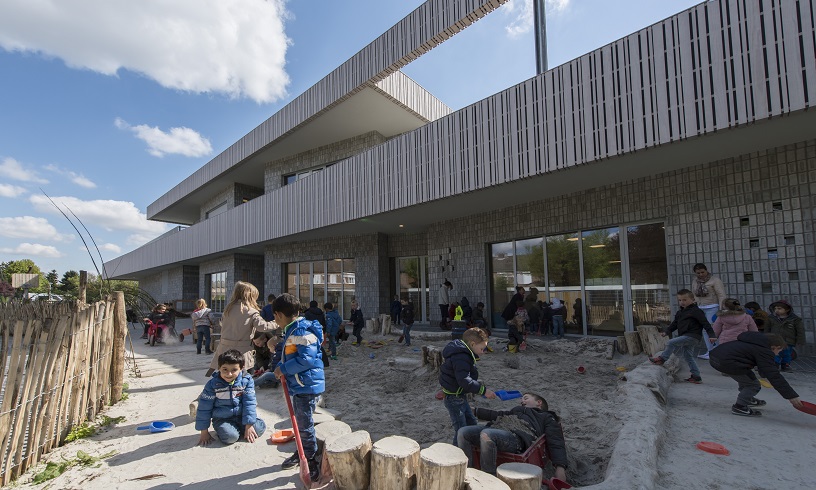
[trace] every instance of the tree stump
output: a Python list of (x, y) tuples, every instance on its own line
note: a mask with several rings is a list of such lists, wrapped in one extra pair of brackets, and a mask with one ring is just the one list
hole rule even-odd
[(443, 361), (442, 354), (441, 350), (433, 346), (423, 346), (422, 349), (423, 357), (422, 355), (423, 363), (422, 361), (423, 366), (429, 366), (433, 371), (438, 371)]
[(198, 398), (194, 399), (189, 405), (189, 414), (190, 418), (195, 419), (197, 415), (198, 402), (199, 404)]
[(503, 463), (497, 469), (497, 477), (502, 481), (508, 485), (511, 490), (540, 490), (543, 475), (541, 467), (526, 463)]
[(420, 451), (420, 459), (417, 486), (417, 490), (442, 490), (459, 489), (463, 484), (468, 461), (466, 456), (460, 448), (449, 444), (441, 443), (436, 443)]
[(629, 354), (634, 355), (639, 355), (642, 351), (639, 335), (637, 332), (626, 332), (624, 334)]
[(386, 314), (381, 314), (379, 320), (381, 327), (381, 331), (382, 335), (390, 335), (392, 326), (391, 323), (391, 319), (390, 315)]
[(639, 325), (637, 328), (643, 350), (645, 352), (649, 355), (653, 356), (665, 349), (667, 340), (666, 337), (661, 336), (657, 327), (653, 325)]
[(618, 353), (622, 354), (626, 354), (628, 352), (627, 347), (626, 339), (625, 336), (621, 335), (622, 336), (617, 336), (617, 349)]
[(325, 446), (325, 452), (332, 469), (337, 490), (356, 490), (368, 488), (370, 479), (370, 462), (372, 443), (369, 433), (365, 431), (357, 431), (350, 434), (330, 439)]
[(466, 473), (464, 490), (510, 490), (510, 487), (505, 483), (496, 477), (489, 474), (473, 468), (467, 468)]
[(322, 412), (318, 412), (313, 413), (313, 422), (315, 425), (330, 422), (336, 419), (330, 413)]
[(315, 436), (317, 440), (318, 448), (318, 453), (322, 452), (326, 442), (334, 437), (347, 435), (352, 433), (352, 430), (350, 426), (344, 422), (334, 420), (321, 423), (315, 425)]
[(416, 475), (419, 464), (420, 445), (412, 439), (400, 436), (390, 436), (377, 441), (372, 447), (370, 490), (411, 490), (416, 484)]

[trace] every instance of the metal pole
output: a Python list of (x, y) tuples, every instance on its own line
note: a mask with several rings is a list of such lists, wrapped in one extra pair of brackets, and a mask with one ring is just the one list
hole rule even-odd
[(536, 50), (536, 66), (537, 74), (542, 74), (548, 70), (547, 49), (546, 22), (546, 17), (545, 8), (546, 0), (534, 0), (534, 26)]

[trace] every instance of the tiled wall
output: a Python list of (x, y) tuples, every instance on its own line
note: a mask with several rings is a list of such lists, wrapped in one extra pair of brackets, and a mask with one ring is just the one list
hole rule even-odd
[(329, 145), (271, 162), (266, 167), (264, 175), (265, 189), (267, 193), (282, 187), (283, 183), (283, 176), (288, 175), (307, 169), (327, 164), (356, 155), (385, 141), (385, 137), (376, 131), (372, 131), (367, 133)]

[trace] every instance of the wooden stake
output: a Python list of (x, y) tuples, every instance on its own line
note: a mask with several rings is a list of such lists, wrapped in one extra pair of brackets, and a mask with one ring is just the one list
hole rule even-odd
[(639, 335), (637, 332), (625, 332), (624, 334), (626, 341), (628, 353), (632, 355), (639, 355), (642, 351)]
[(473, 468), (467, 468), (464, 483), (464, 490), (510, 490), (510, 487), (505, 483), (496, 477), (489, 474)]
[(665, 349), (667, 338), (660, 335), (657, 327), (653, 325), (639, 325), (637, 329), (643, 349), (648, 355), (653, 356)]
[(466, 456), (460, 448), (449, 444), (441, 443), (436, 443), (420, 451), (420, 459), (418, 475), (417, 490), (438, 490), (459, 489), (463, 484), (468, 461)]
[(497, 469), (497, 477), (508, 485), (511, 490), (540, 490), (543, 475), (541, 467), (526, 463), (503, 463)]
[(78, 301), (81, 303), (86, 303), (87, 283), (87, 271), (81, 270), (79, 273), (79, 290)]
[(325, 452), (332, 469), (337, 490), (354, 489), (367, 489), (370, 481), (370, 460), (372, 444), (369, 433), (365, 431), (357, 431), (348, 435), (334, 438), (328, 441), (325, 448)]
[(377, 441), (372, 447), (371, 468), (371, 481), (370, 490), (411, 490), (416, 484), (416, 474), (418, 469), (420, 446), (416, 441), (402, 436), (390, 436)]

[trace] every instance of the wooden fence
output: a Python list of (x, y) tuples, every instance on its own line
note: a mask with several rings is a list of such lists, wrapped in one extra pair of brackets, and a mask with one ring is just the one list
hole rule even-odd
[(89, 305), (81, 304), (16, 303), (0, 304), (0, 373), (3, 379), (0, 394), (0, 485), (6, 485), (39, 461), (41, 456), (62, 444), (71, 427), (93, 420), (102, 408), (121, 399), (124, 368), (124, 339), (127, 332), (123, 293), (116, 292), (113, 298)]

